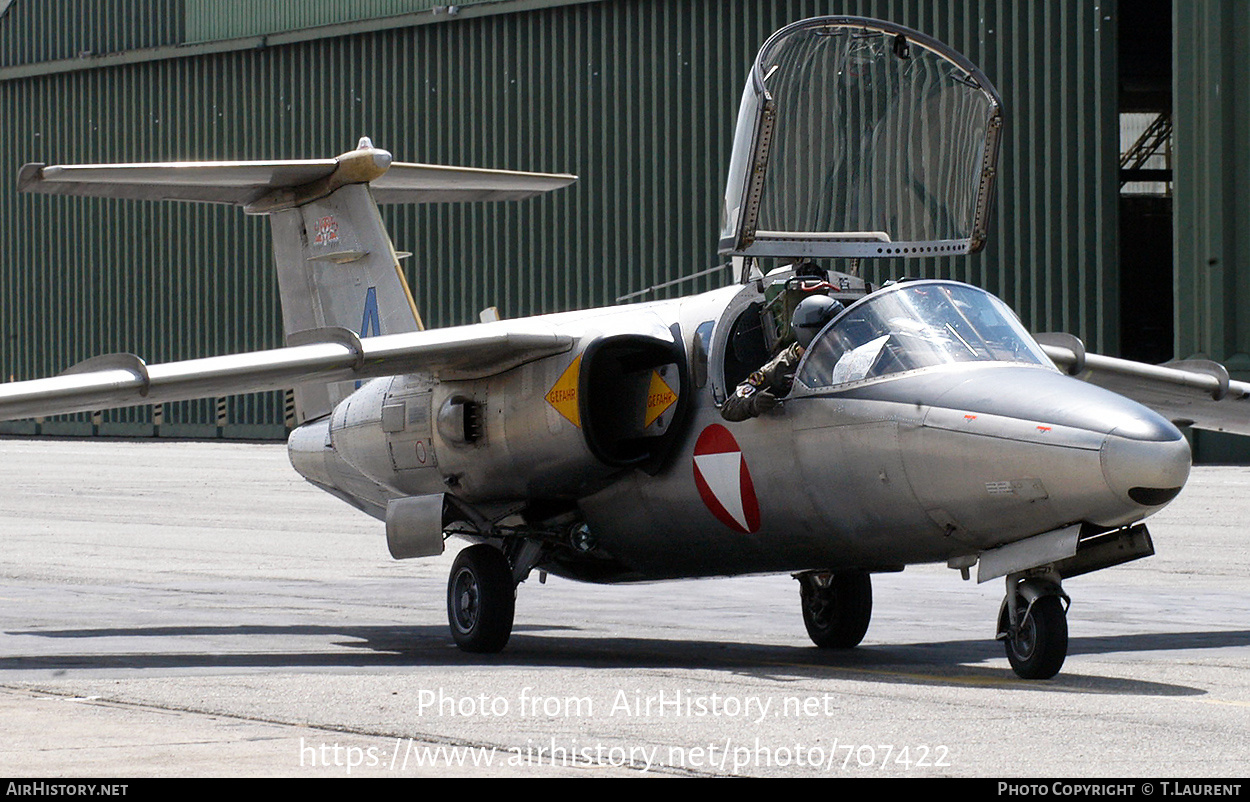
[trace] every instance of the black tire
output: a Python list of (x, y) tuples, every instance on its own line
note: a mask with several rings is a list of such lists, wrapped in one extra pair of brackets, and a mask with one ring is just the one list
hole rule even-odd
[(1058, 596), (1044, 596), (1036, 601), (1016, 632), (1011, 632), (1006, 619), (1007, 611), (1004, 605), (1000, 629), (1008, 632), (1004, 640), (1007, 657), (1015, 673), (1023, 679), (1050, 679), (1058, 673), (1066, 658), (1068, 642), (1068, 631), (1065, 612), (1062, 601)]
[(447, 603), (449, 624), (456, 644), (464, 651), (474, 653), (493, 653), (501, 651), (509, 640), (515, 614), (515, 587), (512, 581), (512, 571), (507, 559), (499, 549), (486, 544), (475, 544), (462, 550), (454, 562), (449, 577)]
[(811, 640), (820, 648), (847, 649), (857, 646), (862, 640), (869, 626), (872, 609), (872, 596), (870, 574), (857, 572), (833, 575), (827, 585), (822, 586), (813, 575), (800, 576), (801, 602), (804, 622)]

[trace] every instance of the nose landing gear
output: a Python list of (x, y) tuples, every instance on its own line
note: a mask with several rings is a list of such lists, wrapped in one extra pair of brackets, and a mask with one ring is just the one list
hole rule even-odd
[(1057, 674), (1065, 661), (1068, 647), (1068, 631), (1066, 619), (1066, 610), (1069, 600), (1057, 581), (1050, 578), (1023, 578), (1016, 573), (1007, 577), (1008, 591), (1000, 609), (997, 639), (1004, 641), (1008, 661), (1017, 675), (1025, 679), (1049, 679)]

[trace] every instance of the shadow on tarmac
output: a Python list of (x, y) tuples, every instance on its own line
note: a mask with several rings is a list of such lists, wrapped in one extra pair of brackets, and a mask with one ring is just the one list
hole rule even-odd
[[(134, 644), (118, 643), (129, 650), (76, 654), (15, 655), (0, 657), (0, 672), (177, 669), (225, 668), (248, 669), (326, 669), (417, 666), (544, 666), (590, 668), (665, 668), (719, 670), (785, 679), (838, 678), (891, 683), (981, 684), (1008, 685), (1015, 689), (1176, 696), (1200, 695), (1204, 690), (1171, 684), (1065, 673), (1045, 682), (1019, 680), (1007, 666), (1001, 645), (991, 640), (964, 640), (901, 644), (868, 644), (852, 650), (824, 650), (809, 646), (759, 645), (727, 642), (579, 636), (575, 628), (518, 625), (506, 650), (494, 655), (469, 655), (455, 648), (444, 626), (412, 627), (294, 626), (207, 626), (9, 631), (7, 635), (54, 639), (174, 639), (163, 651), (139, 651)], [(1155, 633), (1070, 639), (1069, 655), (1080, 655), (1244, 647), (1250, 644), (1250, 630), (1235, 631)], [(324, 651), (273, 649), (275, 640), (312, 638), (326, 641)], [(198, 638), (242, 639), (237, 651), (188, 651), (205, 646)]]

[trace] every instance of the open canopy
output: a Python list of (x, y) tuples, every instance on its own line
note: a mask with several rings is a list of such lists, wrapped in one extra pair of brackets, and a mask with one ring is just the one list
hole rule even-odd
[(810, 257), (829, 256), (862, 257), (923, 256), (976, 252), (984, 245), (1001, 118), (999, 97), (988, 80), (970, 61), (941, 43), (905, 27), (863, 18), (826, 17), (801, 21), (778, 31), (764, 44), (750, 72), (740, 108), (724, 201), (720, 253), (750, 256)]

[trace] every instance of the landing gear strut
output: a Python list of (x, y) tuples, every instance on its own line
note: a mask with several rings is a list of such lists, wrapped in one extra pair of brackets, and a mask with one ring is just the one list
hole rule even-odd
[(848, 649), (858, 645), (865, 635), (871, 618), (872, 604), (871, 580), (869, 574), (861, 572), (838, 573), (822, 572), (808, 572), (796, 575), (799, 581), (803, 617), (809, 636), (816, 645), (822, 648)]
[(512, 569), (506, 556), (498, 549), (483, 542), (464, 548), (458, 555), (451, 570), (448, 586), (447, 604), (449, 621), (454, 640), (462, 650), (474, 653), (492, 653), (501, 651), (509, 640), (515, 614), (515, 587)]
[(1064, 663), (1068, 645), (1068, 632), (1066, 618), (1066, 603), (1069, 599), (1056, 582), (1046, 579), (1020, 579), (1018, 575), (1008, 576), (1008, 594), (1000, 610), (997, 638), (1004, 641), (1007, 657), (1016, 674), (1025, 679), (1048, 679), (1056, 675)]

